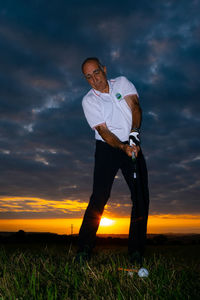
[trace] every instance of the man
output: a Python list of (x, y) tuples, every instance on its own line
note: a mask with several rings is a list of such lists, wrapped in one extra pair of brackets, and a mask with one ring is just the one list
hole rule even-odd
[[(92, 250), (95, 245), (96, 234), (104, 208), (109, 198), (114, 178), (120, 168), (130, 190), (133, 204), (129, 234), (129, 242), (128, 249), (131, 263), (137, 263), (142, 264), (142, 259), (145, 243), (149, 201), (147, 171), (145, 161), (139, 143), (139, 130), (141, 123), (142, 112), (139, 104), (138, 95), (134, 85), (123, 76), (115, 78), (114, 80), (107, 80), (106, 71), (106, 67), (101, 64), (98, 58), (92, 57), (85, 60), (82, 65), (82, 71), (86, 79), (92, 88), (83, 99), (82, 104), (85, 116), (91, 128), (95, 131), (96, 145), (93, 190), (88, 207), (87, 207), (79, 234), (79, 247), (77, 255), (77, 260), (83, 260), (89, 258)], [(136, 158), (134, 162), (132, 156)]]

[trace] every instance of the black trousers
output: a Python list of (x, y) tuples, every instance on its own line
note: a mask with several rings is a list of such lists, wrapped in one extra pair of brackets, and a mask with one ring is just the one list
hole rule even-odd
[[(148, 179), (146, 164), (141, 150), (139, 153), (135, 163), (133, 163), (132, 158), (127, 156), (122, 150), (111, 147), (107, 143), (100, 141), (96, 141), (95, 162), (94, 173), (93, 190), (88, 207), (87, 207), (79, 233), (79, 251), (91, 251), (94, 246), (95, 246), (96, 234), (104, 208), (109, 198), (114, 179), (119, 169), (121, 169), (123, 175), (127, 183), (131, 193), (131, 199), (133, 204), (132, 208), (129, 235), (129, 240), (128, 249), (130, 253), (138, 251), (143, 254), (145, 245), (147, 225), (149, 202)], [(134, 178), (134, 173), (136, 170), (136, 178)]]

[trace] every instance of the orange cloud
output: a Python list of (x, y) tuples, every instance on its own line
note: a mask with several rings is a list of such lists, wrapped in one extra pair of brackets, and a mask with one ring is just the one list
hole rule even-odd
[(81, 202), (78, 200), (73, 200), (65, 199), (58, 201), (33, 197), (1, 197), (0, 200), (0, 212), (37, 212), (59, 211), (66, 212), (70, 211), (71, 212), (78, 212), (86, 209), (88, 203), (86, 202)]

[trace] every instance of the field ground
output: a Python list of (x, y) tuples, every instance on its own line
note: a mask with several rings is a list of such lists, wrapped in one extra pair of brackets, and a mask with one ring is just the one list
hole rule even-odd
[(150, 274), (148, 278), (141, 278), (134, 272), (132, 277), (122, 271), (118, 271), (118, 267), (128, 268), (132, 267), (129, 263), (127, 253), (127, 248), (123, 246), (97, 246), (94, 252), (92, 259), (86, 264), (81, 266), (74, 262), (75, 252), (76, 248), (73, 246), (60, 244), (60, 245), (38, 243), (30, 245), (26, 244), (8, 244), (0, 247), (0, 300), (21, 299), (27, 300), (36, 299), (106, 299), (165, 299), (169, 300), (174, 299), (199, 299), (200, 283), (200, 261), (199, 257), (200, 249), (200, 245), (167, 245), (155, 246), (151, 245), (147, 246), (145, 259), (143, 266), (149, 270)]

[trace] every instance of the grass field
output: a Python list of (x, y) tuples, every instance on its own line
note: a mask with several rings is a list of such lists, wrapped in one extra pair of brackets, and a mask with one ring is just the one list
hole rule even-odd
[(147, 246), (146, 255), (143, 266), (149, 270), (150, 274), (148, 278), (140, 278), (135, 272), (131, 278), (126, 272), (118, 271), (118, 267), (128, 268), (133, 267), (129, 264), (126, 247), (108, 247), (98, 246), (91, 260), (83, 266), (81, 266), (74, 262), (75, 248), (71, 246), (57, 245), (48, 245), (36, 244), (34, 245), (6, 245), (0, 247), (0, 299), (23, 299), (27, 300), (36, 299), (123, 299), (165, 299), (169, 300), (174, 299), (200, 299), (200, 286), (199, 261), (200, 245), (164, 246)]

